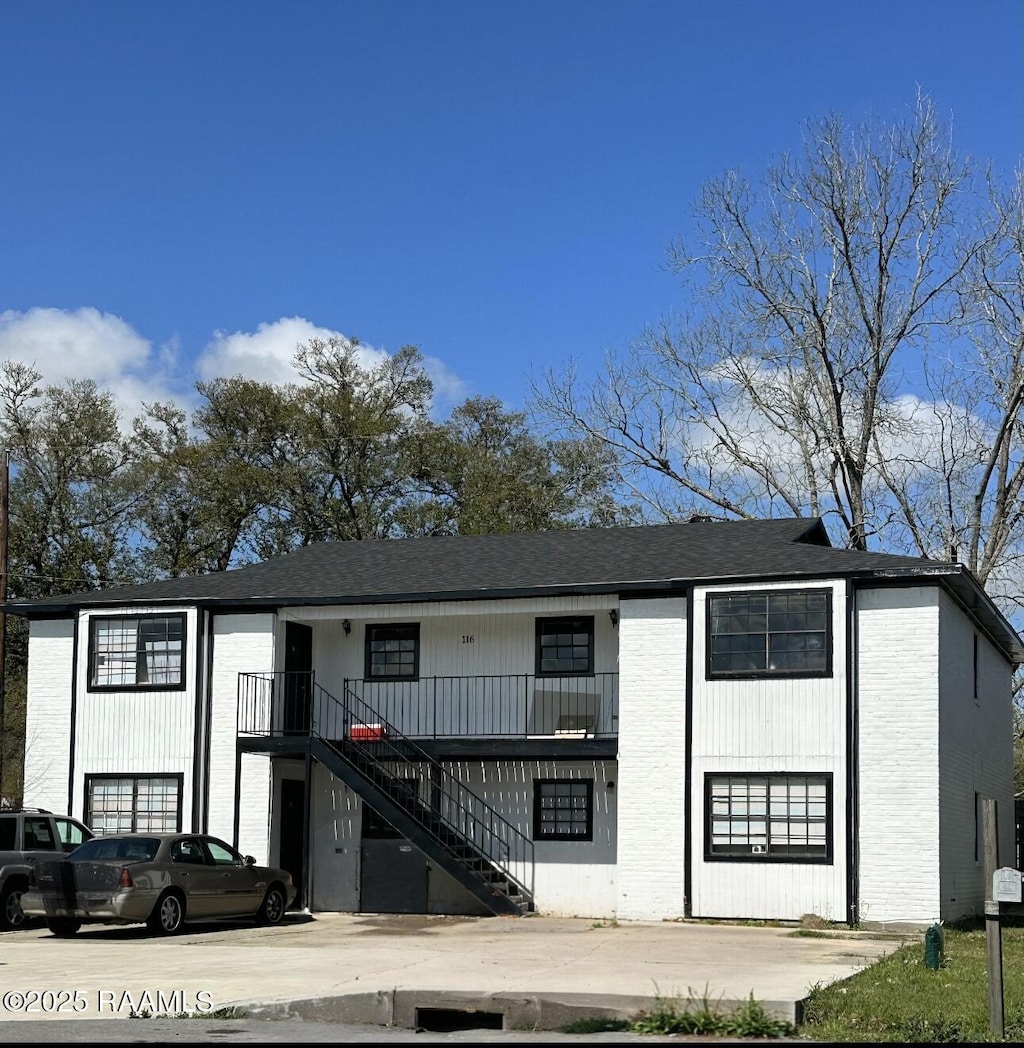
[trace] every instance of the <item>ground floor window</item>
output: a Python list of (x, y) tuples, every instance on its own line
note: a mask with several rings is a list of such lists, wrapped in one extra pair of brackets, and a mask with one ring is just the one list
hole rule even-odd
[(592, 841), (593, 779), (575, 780), (534, 780), (534, 840), (567, 840)]
[(133, 776), (113, 775), (91, 775), (86, 778), (86, 822), (97, 835), (128, 832), (178, 832), (181, 828), (182, 774)]
[(788, 774), (764, 775), (734, 774), (714, 774), (706, 776), (705, 837), (705, 859), (768, 860), (832, 862), (831, 809), (832, 775), (828, 773), (808, 774)]

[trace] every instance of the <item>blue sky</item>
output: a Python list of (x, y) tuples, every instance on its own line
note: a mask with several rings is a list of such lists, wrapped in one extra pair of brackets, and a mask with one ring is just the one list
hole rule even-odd
[(0, 11), (0, 356), (33, 360), (48, 379), (90, 376), (116, 391), (123, 405), (160, 396), (186, 399), (196, 378), (240, 371), (284, 380), (295, 343), (317, 332), (342, 332), (386, 352), (411, 343), (427, 354), (445, 397), (494, 393), (516, 408), (528, 398), (530, 372), (575, 357), (586, 370), (681, 302), (676, 280), (663, 269), (668, 244), (685, 229), (702, 182), (729, 167), (757, 177), (774, 153), (797, 146), (804, 121), (835, 110), (850, 118), (904, 116), (920, 85), (953, 120), (956, 146), (1009, 172), (1024, 155), (1024, 5), (1018, 0), (863, 0), (858, 4), (778, 0), (469, 3), (213, 0), (64, 2), (5, 0)]

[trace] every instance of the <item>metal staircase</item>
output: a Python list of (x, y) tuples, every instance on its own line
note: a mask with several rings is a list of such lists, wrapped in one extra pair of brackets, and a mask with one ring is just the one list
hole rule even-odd
[[(374, 709), (347, 688), (341, 700), (315, 683), (310, 674), (277, 673), (255, 674), (239, 674), (239, 735), (279, 736), (308, 745), (310, 755), (339, 778), (398, 831), (495, 914), (520, 916), (532, 909), (533, 842), (464, 785), (443, 765), (384, 719)], [(275, 705), (275, 691), (279, 699), (290, 696), (290, 711), (280, 701)]]

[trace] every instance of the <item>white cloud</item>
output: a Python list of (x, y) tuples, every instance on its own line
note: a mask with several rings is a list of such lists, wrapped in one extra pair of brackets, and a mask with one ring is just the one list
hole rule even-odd
[[(255, 332), (217, 333), (198, 358), (196, 368), (199, 378), (204, 380), (240, 375), (254, 380), (277, 383), (294, 382), (302, 380), (294, 365), (294, 357), (297, 347), (313, 339), (348, 338), (342, 332), (320, 327), (301, 317), (290, 317), (260, 324)], [(435, 400), (450, 406), (466, 395), (465, 384), (437, 357), (424, 357), (424, 365), (434, 384)], [(389, 355), (388, 351), (366, 344), (361, 344), (357, 353), (358, 364), (367, 369), (380, 365)]]
[(134, 371), (148, 362), (151, 354), (150, 344), (120, 318), (91, 308), (69, 311), (50, 308), (34, 308), (23, 314), (10, 310), (0, 313), (0, 357), (32, 365), (41, 373), (46, 382), (93, 378), (99, 383), (118, 377), (125, 371)]
[(142, 401), (173, 399), (176, 384), (173, 380), (175, 351), (172, 345), (156, 351), (150, 343), (121, 318), (90, 307), (72, 311), (38, 307), (22, 313), (11, 310), (0, 312), (0, 361), (13, 361), (29, 365), (41, 374), (43, 384), (62, 384), (66, 381), (92, 379), (100, 388), (112, 393), (124, 425), (140, 411)]
[[(37, 307), (22, 313), (11, 310), (0, 312), (0, 362), (9, 360), (29, 365), (41, 374), (43, 384), (62, 384), (69, 380), (91, 379), (113, 396), (125, 429), (146, 403), (174, 401), (187, 411), (196, 405), (195, 381), (240, 375), (277, 384), (301, 380), (293, 362), (297, 347), (315, 338), (345, 337), (341, 332), (316, 325), (301, 317), (284, 317), (260, 324), (254, 332), (217, 332), (191, 365), (176, 335), (157, 347), (120, 317), (91, 308), (68, 310)], [(435, 406), (447, 410), (467, 394), (463, 382), (439, 359), (427, 356), (423, 362), (435, 385)], [(369, 368), (377, 366), (390, 355), (383, 349), (363, 344), (358, 353), (360, 365)]]
[[(290, 317), (260, 324), (255, 332), (216, 333), (214, 339), (205, 347), (196, 363), (197, 375), (203, 380), (240, 375), (253, 380), (276, 383), (299, 381), (299, 376), (292, 361), (298, 346), (312, 339), (346, 338), (341, 332), (320, 327), (301, 317)], [(365, 345), (359, 354), (361, 365), (372, 366), (379, 364), (387, 355), (382, 351)]]

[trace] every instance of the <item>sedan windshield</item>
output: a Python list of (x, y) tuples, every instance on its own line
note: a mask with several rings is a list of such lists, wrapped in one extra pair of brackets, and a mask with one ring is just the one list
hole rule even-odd
[(72, 862), (93, 861), (152, 861), (156, 855), (160, 842), (157, 838), (135, 837), (128, 838), (106, 837), (92, 839), (79, 846), (67, 859)]

